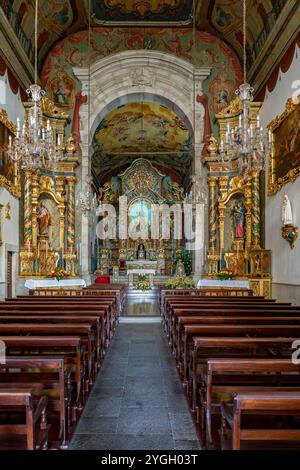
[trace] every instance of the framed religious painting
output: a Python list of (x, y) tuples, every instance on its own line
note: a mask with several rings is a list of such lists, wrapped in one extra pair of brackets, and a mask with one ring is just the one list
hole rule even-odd
[(286, 183), (295, 181), (300, 172), (300, 103), (296, 103), (290, 98), (286, 104), (285, 111), (271, 122), (268, 127), (272, 134), (272, 149), (270, 157), (268, 188), (269, 195), (276, 194)]
[(19, 164), (10, 160), (7, 155), (7, 152), (9, 140), (9, 136), (14, 137), (16, 130), (14, 124), (8, 120), (7, 114), (5, 110), (0, 109), (0, 187), (4, 187), (6, 189), (15, 197), (20, 198), (21, 194), (20, 179), (19, 168)]

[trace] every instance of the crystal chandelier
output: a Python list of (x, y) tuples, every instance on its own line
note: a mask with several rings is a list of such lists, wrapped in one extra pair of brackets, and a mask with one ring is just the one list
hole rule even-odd
[(252, 168), (264, 169), (264, 165), (265, 155), (271, 146), (271, 136), (270, 132), (267, 139), (263, 128), (260, 124), (260, 120), (259, 116), (254, 116), (251, 107), (251, 103), (254, 99), (253, 95), (254, 89), (247, 81), (246, 44), (246, 17), (247, 13), (246, 6), (246, 0), (243, 0), (243, 66), (244, 82), (235, 93), (240, 98), (240, 110), (238, 127), (231, 127), (229, 119), (227, 122), (225, 137), (221, 139), (219, 151), (220, 159), (223, 162), (236, 161), (239, 170), (245, 174)]
[(59, 134), (57, 137), (50, 124), (50, 120), (48, 120), (47, 125), (44, 127), (43, 114), (41, 106), (41, 101), (46, 92), (37, 84), (38, 78), (37, 68), (38, 54), (37, 34), (38, 26), (38, 0), (36, 0), (35, 11), (35, 83), (30, 86), (26, 91), (28, 96), (32, 101), (32, 105), (29, 109), (26, 121), (21, 129), (19, 118), (17, 122), (16, 136), (13, 141), (10, 135), (7, 154), (10, 159), (15, 162), (19, 162), (22, 169), (31, 168), (49, 168), (63, 157), (63, 143)]
[(79, 208), (82, 213), (83, 214), (87, 216), (90, 213), (95, 213), (98, 205), (97, 201), (97, 197), (95, 193), (92, 192), (91, 188), (91, 184), (92, 182), (90, 177), (86, 177), (84, 187), (79, 193), (78, 196), (78, 201), (77, 203)]
[(187, 204), (191, 204), (195, 205), (200, 204), (206, 204), (207, 202), (207, 196), (201, 185), (200, 181), (195, 178), (197, 177), (193, 176), (191, 180), (192, 181), (192, 185), (189, 193), (186, 194), (185, 201), (183, 201)]

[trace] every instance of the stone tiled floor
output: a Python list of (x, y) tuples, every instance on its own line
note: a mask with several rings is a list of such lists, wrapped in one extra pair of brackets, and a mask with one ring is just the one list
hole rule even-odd
[(199, 443), (183, 392), (177, 374), (174, 361), (170, 353), (161, 324), (120, 324), (108, 354), (93, 389), (70, 445), (70, 449), (110, 450), (199, 450)]

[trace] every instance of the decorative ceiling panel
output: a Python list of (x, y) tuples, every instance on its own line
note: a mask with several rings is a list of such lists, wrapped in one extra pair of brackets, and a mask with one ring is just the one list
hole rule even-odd
[(193, 5), (193, 0), (112, 0), (92, 0), (92, 4), (93, 12), (95, 16), (94, 21), (97, 23), (107, 22), (112, 23), (152, 22), (159, 23), (181, 23), (181, 24), (190, 22)]

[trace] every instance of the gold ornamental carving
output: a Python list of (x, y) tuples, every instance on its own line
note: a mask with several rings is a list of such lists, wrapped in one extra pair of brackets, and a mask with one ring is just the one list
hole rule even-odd
[(129, 187), (133, 190), (135, 190), (142, 194), (146, 192), (148, 189), (152, 190), (155, 182), (154, 178), (155, 177), (144, 169), (142, 168), (140, 169), (136, 169), (128, 179), (128, 183)]

